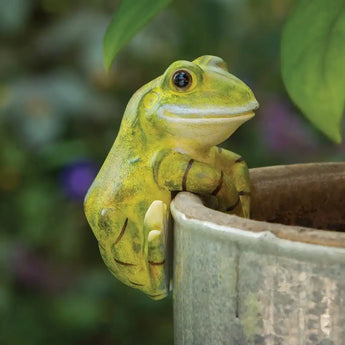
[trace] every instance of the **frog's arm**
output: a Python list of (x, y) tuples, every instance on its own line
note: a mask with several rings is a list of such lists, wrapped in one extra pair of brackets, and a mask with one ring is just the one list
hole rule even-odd
[(234, 184), (239, 196), (239, 200), (242, 208), (242, 213), (245, 218), (249, 218), (250, 214), (250, 181), (248, 168), (246, 163), (243, 158), (239, 155), (233, 152), (217, 147), (217, 155), (218, 165), (220, 165), (225, 173), (230, 177)]
[(193, 159), (187, 155), (179, 152), (178, 151), (162, 151), (157, 154), (153, 163), (153, 168), (155, 181), (160, 187), (165, 188), (171, 191), (188, 191), (196, 193), (213, 195), (217, 197), (219, 209), (224, 211), (228, 211), (234, 209), (238, 203), (238, 194), (233, 184), (229, 178), (222, 170), (205, 163)]

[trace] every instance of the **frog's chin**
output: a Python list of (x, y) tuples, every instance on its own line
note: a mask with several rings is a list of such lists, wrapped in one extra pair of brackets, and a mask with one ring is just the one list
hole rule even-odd
[(186, 109), (178, 107), (163, 107), (157, 112), (157, 116), (161, 119), (166, 121), (167, 131), (174, 136), (183, 137), (187, 139), (193, 139), (205, 145), (216, 145), (224, 141), (234, 133), (242, 124), (250, 119), (255, 115), (253, 110), (258, 107), (251, 104), (246, 107), (211, 109)]

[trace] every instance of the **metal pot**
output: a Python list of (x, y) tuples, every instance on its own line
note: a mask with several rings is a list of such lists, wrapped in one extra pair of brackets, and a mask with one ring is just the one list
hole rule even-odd
[(174, 223), (174, 311), (175, 345), (242, 345), (246, 344), (284, 345), (307, 344), (338, 345), (345, 344), (345, 163), (329, 163), (325, 164), (306, 164), (252, 169), (250, 173), (253, 185), (252, 200), (252, 220), (222, 213), (205, 207), (198, 196), (185, 192), (177, 195), (171, 206)]

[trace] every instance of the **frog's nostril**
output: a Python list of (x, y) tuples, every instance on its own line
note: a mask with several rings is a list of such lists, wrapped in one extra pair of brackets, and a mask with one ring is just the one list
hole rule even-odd
[(257, 102), (256, 100), (252, 102), (253, 106), (253, 110), (255, 110), (259, 108), (259, 105), (258, 100)]

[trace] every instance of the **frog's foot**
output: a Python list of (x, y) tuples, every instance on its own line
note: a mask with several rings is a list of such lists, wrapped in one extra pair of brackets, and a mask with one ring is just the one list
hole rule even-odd
[(246, 190), (237, 190), (236, 186), (229, 180), (224, 175), (224, 179), (220, 189), (219, 188), (219, 193), (216, 194), (218, 201), (218, 208), (220, 211), (241, 216), (245, 218), (250, 218), (250, 191), (247, 191), (248, 187)]
[(148, 233), (148, 254), (147, 256), (151, 281), (152, 289), (153, 293), (149, 296), (154, 299), (160, 299), (164, 297), (168, 294), (168, 285), (169, 285), (166, 266), (166, 243), (168, 222), (167, 211), (167, 207), (165, 203), (159, 200), (155, 200), (150, 206), (145, 215), (144, 224), (145, 233)]
[(238, 191), (241, 206), (242, 210), (242, 214), (244, 218), (250, 218), (250, 192), (244, 191), (240, 191), (239, 193)]
[(230, 214), (235, 214), (239, 216), (241, 216), (245, 218), (250, 218), (250, 192), (240, 191), (237, 194), (237, 199), (232, 200), (230, 204), (229, 201), (226, 205), (222, 205), (222, 208), (219, 208), (219, 210)]

